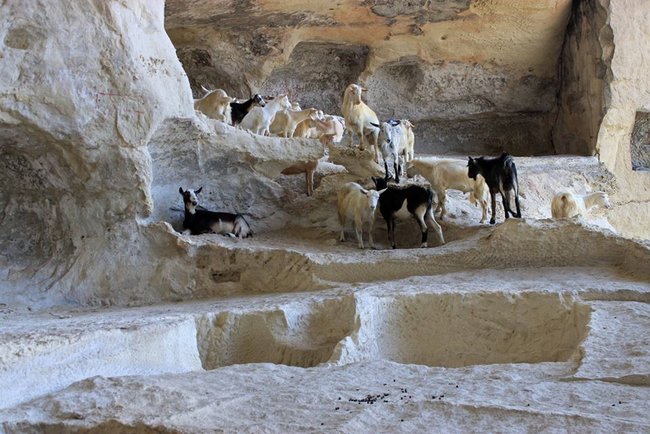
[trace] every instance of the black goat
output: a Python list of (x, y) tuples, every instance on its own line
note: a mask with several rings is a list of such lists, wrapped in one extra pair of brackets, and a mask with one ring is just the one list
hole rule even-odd
[(231, 116), (233, 125), (238, 125), (248, 113), (251, 109), (254, 103), (262, 107), (264, 107), (266, 103), (263, 97), (259, 94), (255, 94), (252, 98), (242, 103), (232, 102), (230, 103), (231, 111)]
[(234, 236), (241, 238), (245, 238), (253, 235), (250, 227), (242, 215), (229, 213), (215, 212), (202, 209), (197, 209), (198, 203), (198, 199), (196, 195), (202, 191), (202, 187), (195, 191), (189, 190), (183, 191), (182, 187), (179, 187), (179, 192), (183, 198), (185, 211), (183, 225), (183, 230), (189, 230), (192, 235), (196, 235), (211, 232), (219, 234)]
[(411, 185), (402, 188), (392, 185), (388, 186), (388, 179), (384, 178), (378, 178), (372, 177), (378, 191), (386, 189), (381, 195), (379, 199), (379, 210), (387, 224), (389, 240), (393, 249), (396, 249), (395, 236), (395, 225), (397, 219), (405, 219), (411, 216), (418, 222), (422, 235), (420, 247), (427, 247), (428, 227), (427, 223), (435, 230), (442, 244), (445, 243), (440, 225), (435, 220), (432, 207), (433, 201), (433, 193), (431, 189), (415, 185)]
[[(483, 176), (489, 188), (491, 199), (492, 213), (490, 224), (495, 224), (496, 210), (496, 194), (501, 193), (505, 215), (505, 219), (509, 219), (509, 212), (514, 217), (521, 218), (520, 206), (518, 197), (519, 187), (516, 167), (512, 156), (503, 152), (501, 156), (492, 158), (484, 157), (480, 157), (476, 158), (468, 157), (468, 176), (475, 180), (478, 174)], [(514, 198), (516, 209), (516, 215), (511, 209), (510, 191), (514, 191)]]

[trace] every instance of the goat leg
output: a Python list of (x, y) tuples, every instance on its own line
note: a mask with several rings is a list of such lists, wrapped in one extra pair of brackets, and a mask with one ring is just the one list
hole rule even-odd
[(510, 198), (509, 191), (502, 191), (501, 193), (502, 201), (504, 209), (505, 217), (506, 221), (509, 217), (509, 213), (511, 213), (510, 208)]
[(490, 224), (495, 224), (496, 220), (496, 193), (491, 190), (490, 189), (491, 203), (491, 207), (492, 211), (491, 215)]

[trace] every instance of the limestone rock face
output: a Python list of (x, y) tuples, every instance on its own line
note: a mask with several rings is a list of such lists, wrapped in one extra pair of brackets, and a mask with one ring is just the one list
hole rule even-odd
[(5, 246), (1, 260), (4, 281), (17, 282), (25, 276), (39, 281), (47, 288), (78, 264), (79, 252), (89, 248), (102, 250), (107, 247), (107, 233), (126, 222), (151, 212), (152, 200), (150, 189), (151, 171), (146, 145), (152, 133), (162, 120), (170, 116), (189, 116), (193, 114), (186, 78), (163, 28), (163, 1), (137, 1), (128, 3), (93, 1), (82, 7), (76, 2), (64, 0), (45, 5), (37, 1), (7, 1), (0, 6), (0, 41), (0, 138), (2, 142), (0, 168), (2, 187), (0, 197), (5, 214), (0, 242)]
[[(192, 292), (198, 277), (186, 272), (176, 272), (181, 263), (163, 266), (170, 272), (159, 272), (170, 245), (159, 242), (171, 231), (171, 226), (154, 235), (145, 225), (162, 218), (180, 228), (181, 212), (169, 212), (169, 206), (182, 207), (178, 186), (198, 188), (200, 183), (210, 192), (217, 190), (214, 200), (204, 202), (210, 208), (251, 213), (253, 220), (268, 220), (255, 226), (260, 228), (276, 226), (284, 219), (281, 212), (268, 219), (283, 200), (283, 189), (270, 179), (291, 163), (322, 157), (323, 146), (315, 141), (286, 141), (284, 151), (265, 140), (231, 128), (228, 134), (215, 122), (195, 118), (188, 81), (163, 26), (163, 1), (137, 1), (128, 3), (97, 1), (80, 8), (77, 3), (61, 0), (44, 7), (38, 2), (3, 2), (0, 13), (5, 19), (0, 24), (0, 68), (3, 72), (0, 78), (0, 167), (2, 219), (0, 267), (4, 290), (30, 302), (138, 303), (168, 298), (184, 298), (173, 291)], [(170, 117), (189, 121), (166, 122)], [(155, 280), (156, 291), (148, 289)]]
[(188, 74), (195, 96), (201, 95), (200, 85), (224, 89), (230, 94), (245, 97), (254, 92), (269, 94), (290, 90), (303, 107), (315, 106), (333, 114), (339, 114), (342, 92), (349, 83), (360, 82), (368, 86), (367, 102), (381, 117), (409, 118), (417, 127), (418, 151), (426, 153), (457, 152), (490, 153), (505, 149), (516, 154), (543, 154), (553, 152), (551, 134), (556, 115), (556, 97), (560, 84), (557, 72), (564, 35), (571, 8), (571, 1), (530, 1), (517, 4), (500, 0), (472, 1), (343, 1), (333, 5), (326, 2), (313, 2), (307, 6), (283, 1), (250, 1), (244, 3), (227, 0), (169, 0), (166, 11), (166, 27)]

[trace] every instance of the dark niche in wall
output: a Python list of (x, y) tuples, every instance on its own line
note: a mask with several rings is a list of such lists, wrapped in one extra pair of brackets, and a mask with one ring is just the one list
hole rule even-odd
[(261, 88), (265, 94), (271, 94), (290, 93), (290, 100), (299, 102), (302, 108), (317, 107), (331, 114), (339, 114), (342, 96), (346, 86), (357, 81), (360, 74), (366, 67), (368, 47), (357, 45), (310, 41), (305, 41), (297, 44), (291, 54), (287, 64), (273, 71)]
[(650, 171), (650, 112), (637, 112), (636, 115), (634, 127), (631, 137), (630, 145), (631, 151), (632, 169), (636, 171)]

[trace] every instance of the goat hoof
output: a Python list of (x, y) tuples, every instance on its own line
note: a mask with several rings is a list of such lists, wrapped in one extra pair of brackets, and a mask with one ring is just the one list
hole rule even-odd
[(491, 225), (495, 224), (495, 219), (491, 219), (490, 222), (490, 224), (493, 224)]
[(428, 243), (422, 243), (420, 247), (422, 248), (426, 248), (428, 247)]

